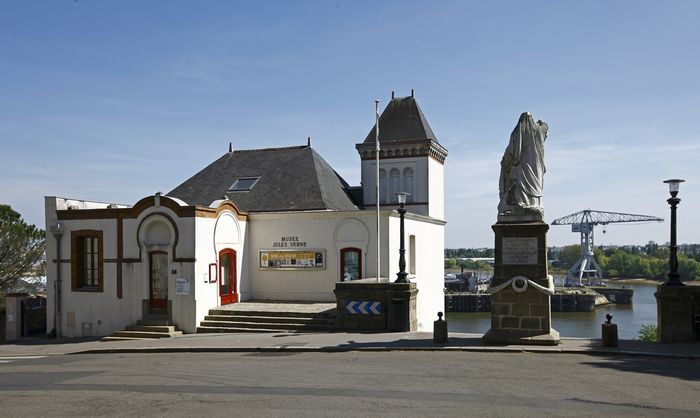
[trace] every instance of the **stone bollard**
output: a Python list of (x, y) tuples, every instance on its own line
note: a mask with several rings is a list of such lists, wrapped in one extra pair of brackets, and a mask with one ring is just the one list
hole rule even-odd
[(601, 337), (603, 347), (618, 347), (619, 344), (618, 337), (617, 325), (612, 323), (611, 322), (612, 318), (612, 314), (607, 314), (606, 317), (607, 321), (602, 324), (602, 339)]
[(443, 313), (438, 311), (438, 320), (434, 321), (434, 327), (433, 344), (443, 344), (447, 343), (448, 335), (447, 322), (442, 319)]

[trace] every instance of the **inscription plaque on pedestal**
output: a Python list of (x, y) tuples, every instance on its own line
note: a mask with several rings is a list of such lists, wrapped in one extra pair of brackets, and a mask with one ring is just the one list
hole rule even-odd
[(537, 265), (538, 261), (538, 241), (537, 237), (503, 237), (502, 242), (502, 263), (508, 265)]

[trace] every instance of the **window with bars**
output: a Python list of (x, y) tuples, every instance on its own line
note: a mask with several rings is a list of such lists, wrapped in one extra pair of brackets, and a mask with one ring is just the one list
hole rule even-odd
[(103, 254), (102, 231), (92, 230), (71, 231), (71, 281), (73, 291), (94, 291), (101, 292), (103, 289)]

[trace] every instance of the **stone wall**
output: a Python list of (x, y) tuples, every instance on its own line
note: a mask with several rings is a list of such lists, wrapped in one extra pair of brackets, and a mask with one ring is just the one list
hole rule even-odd
[(696, 341), (700, 341), (700, 286), (667, 286), (659, 285), (655, 294), (657, 301), (657, 315), (658, 333), (659, 341), (663, 343), (674, 343)]
[(550, 300), (549, 296), (531, 287), (520, 293), (509, 287), (497, 293), (492, 296), (492, 328), (507, 330), (512, 329), (522, 330), (524, 334), (535, 335), (545, 333), (549, 333), (551, 327)]
[[(340, 282), (336, 284), (335, 292), (337, 304), (336, 328), (340, 330), (373, 331), (417, 331), (416, 300), (417, 288), (415, 283), (381, 283), (371, 282), (367, 279), (348, 282)], [(380, 302), (379, 313), (353, 313), (347, 309), (350, 302)], [(357, 304), (353, 304), (354, 310), (358, 309)]]

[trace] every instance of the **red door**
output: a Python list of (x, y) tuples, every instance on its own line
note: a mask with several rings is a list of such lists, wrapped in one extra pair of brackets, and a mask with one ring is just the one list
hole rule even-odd
[(224, 249), (219, 254), (219, 285), (221, 304), (222, 305), (239, 302), (238, 301), (236, 274), (236, 252), (231, 249)]

